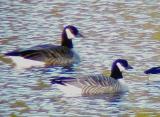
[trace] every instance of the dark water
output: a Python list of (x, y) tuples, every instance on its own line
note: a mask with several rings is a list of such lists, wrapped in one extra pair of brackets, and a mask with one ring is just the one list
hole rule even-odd
[[(148, 76), (142, 73), (146, 69), (160, 64), (160, 41), (155, 39), (155, 33), (160, 31), (160, 0), (113, 0), (112, 2), (109, 0), (95, 0), (91, 1), (87, 0), (44, 0), (0, 0), (0, 52), (2, 53), (19, 48), (26, 48), (40, 44), (52, 43), (55, 44), (60, 44), (60, 37), (63, 26), (70, 24), (77, 26), (85, 36), (85, 39), (81, 39), (77, 45), (74, 45), (78, 48), (82, 63), (69, 69), (65, 68), (35, 68), (24, 70), (19, 70), (13, 69), (10, 65), (0, 62), (0, 117), (16, 116), (15, 115), (26, 117), (64, 117), (110, 117), (119, 116), (126, 117), (131, 116), (146, 117), (160, 117), (160, 82), (152, 82), (148, 84)], [(130, 91), (124, 94), (108, 95), (87, 97), (65, 98), (61, 93), (50, 84), (49, 80), (51, 76), (75, 76), (79, 74), (100, 73), (105, 70), (109, 70), (113, 60), (118, 58), (122, 58), (127, 59), (134, 68), (133, 72), (124, 74), (126, 80), (129, 85)]]

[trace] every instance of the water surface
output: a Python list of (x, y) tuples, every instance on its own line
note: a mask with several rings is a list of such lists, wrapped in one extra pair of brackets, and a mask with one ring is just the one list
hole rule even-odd
[[(160, 64), (160, 41), (154, 38), (154, 34), (160, 31), (160, 0), (132, 0), (128, 1), (120, 0), (100, 0), (86, 1), (80, 0), (53, 0), (13, 0), (0, 0), (0, 52), (4, 53), (11, 50), (19, 48), (26, 48), (40, 44), (48, 44), (46, 43), (60, 44), (61, 33), (64, 26), (70, 24), (77, 26), (81, 32), (85, 35), (85, 39), (80, 39), (76, 46), (81, 57), (81, 63), (73, 68), (33, 68), (25, 70), (19, 70), (13, 69), (10, 65), (0, 62), (0, 98), (0, 116), (5, 117), (17, 115), (24, 117), (82, 117), (91, 117), (136, 116), (160, 116), (160, 82), (154, 82), (148, 83), (148, 76), (142, 73), (146, 69)], [(61, 93), (50, 84), (49, 80), (51, 76), (75, 76), (81, 74), (100, 73), (106, 70), (110, 70), (111, 63), (118, 58), (122, 58), (127, 59), (134, 68), (134, 72), (124, 74), (126, 80), (129, 85), (130, 91), (124, 94), (109, 95), (85, 97), (65, 98)]]

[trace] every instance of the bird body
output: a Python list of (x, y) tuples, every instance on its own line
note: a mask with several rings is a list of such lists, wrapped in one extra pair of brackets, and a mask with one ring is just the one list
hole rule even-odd
[(22, 68), (26, 68), (34, 66), (67, 66), (71, 65), (80, 61), (80, 57), (78, 55), (74, 50), (72, 41), (74, 37), (79, 36), (80, 34), (77, 28), (73, 26), (68, 26), (66, 27), (65, 27), (62, 33), (62, 38), (61, 45), (56, 45), (48, 44), (35, 46), (27, 49), (21, 49), (12, 51), (5, 54), (5, 56), (6, 56), (12, 59), (16, 66)]
[[(119, 71), (116, 71), (121, 73), (120, 68), (117, 67), (117, 63), (119, 63), (120, 60), (116, 60), (118, 61), (113, 63), (114, 65), (112, 67), (111, 76), (109, 77), (107, 77), (103, 75), (94, 75), (79, 77), (75, 78), (69, 77), (58, 77), (51, 80), (51, 83), (56, 85), (58, 88), (59, 89), (63, 92), (65, 96), (74, 96), (74, 94), (78, 96), (83, 95), (81, 96), (91, 95), (104, 94), (109, 93), (113, 93), (124, 92), (128, 91), (127, 85), (123, 79), (122, 75), (120, 75), (116, 77), (110, 77), (113, 75), (112, 71), (113, 72), (118, 68)], [(125, 63), (126, 65), (127, 66), (120, 64), (122, 69), (123, 66), (126, 69), (132, 68), (127, 64), (129, 63)], [(118, 72), (117, 75), (119, 74)]]

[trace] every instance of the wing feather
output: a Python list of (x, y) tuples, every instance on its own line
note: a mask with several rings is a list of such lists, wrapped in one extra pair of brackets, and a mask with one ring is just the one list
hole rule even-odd
[(60, 64), (65, 64), (69, 62), (73, 62), (69, 59), (72, 59), (73, 56), (73, 52), (68, 48), (62, 46), (58, 46), (47, 44), (45, 45), (41, 45), (30, 48), (26, 50), (16, 50), (5, 54), (5, 55), (10, 56), (19, 56), (23, 57), (27, 59), (39, 61), (42, 61), (47, 62), (48, 66), (50, 64), (57, 64), (62, 63)]

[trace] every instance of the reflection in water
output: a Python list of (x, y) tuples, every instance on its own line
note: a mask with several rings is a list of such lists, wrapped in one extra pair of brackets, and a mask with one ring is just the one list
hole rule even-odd
[(109, 102), (113, 103), (111, 102), (116, 103), (123, 101), (124, 95), (127, 93), (117, 93), (115, 94), (106, 94), (94, 96), (86, 97), (90, 100), (98, 99), (102, 100), (101, 99), (106, 101)]
[[(40, 0), (21, 0), (17, 1), (1, 0), (0, 3), (0, 53), (4, 53), (19, 48), (27, 48), (41, 44), (60, 44), (60, 39), (61, 31), (65, 25), (72, 24), (80, 28), (86, 37), (78, 42), (77, 46), (81, 57), (81, 64), (67, 68), (56, 67), (54, 68), (32, 68), (24, 70), (17, 70), (4, 63), (3, 56), (0, 56), (0, 77), (1, 75), (0, 82), (0, 116), (4, 117), (11, 116), (36, 116), (40, 117), (53, 116), (59, 117), (66, 116), (74, 116), (81, 117), (82, 115), (88, 117), (111, 116), (135, 116), (139, 117), (148, 116), (160, 116), (160, 101), (159, 82), (148, 82), (148, 78), (142, 73), (148, 68), (159, 65), (160, 61), (160, 46), (159, 35), (160, 21), (159, 19), (160, 9), (158, 0), (151, 1), (147, 0), (121, 1), (117, 0), (111, 1), (107, 0), (91, 1), (79, 1), (67, 0), (69, 1), (47, 0), (44, 1)], [(123, 58), (128, 60), (133, 66), (136, 71), (130, 75), (126, 74), (124, 76), (130, 88), (129, 92), (124, 94), (108, 95), (85, 97), (69, 98), (63, 97), (62, 93), (51, 85), (49, 79), (53, 76), (76, 76), (80, 74), (85, 75), (92, 73), (100, 73), (109, 74), (103, 70), (109, 71), (113, 60), (118, 58)], [(8, 59), (6, 62), (9, 63)]]

